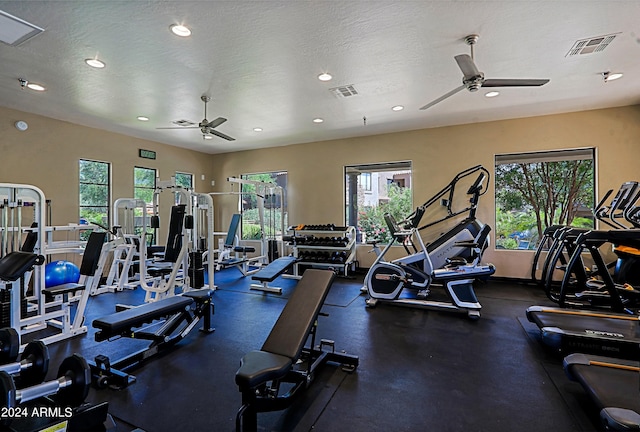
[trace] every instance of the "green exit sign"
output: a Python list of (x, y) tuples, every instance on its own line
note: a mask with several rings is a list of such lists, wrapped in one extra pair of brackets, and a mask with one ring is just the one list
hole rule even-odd
[(140, 158), (151, 159), (155, 160), (156, 158), (156, 152), (154, 151), (142, 149), (139, 149), (139, 156)]

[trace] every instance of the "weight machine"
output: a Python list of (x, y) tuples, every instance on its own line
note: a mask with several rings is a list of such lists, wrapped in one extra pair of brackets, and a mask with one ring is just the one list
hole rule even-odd
[[(208, 249), (213, 243), (213, 200), (209, 195), (196, 193), (175, 184), (175, 178), (165, 182), (157, 181), (157, 185), (153, 200), (154, 214), (151, 219), (151, 227), (155, 229), (159, 228), (159, 195), (164, 190), (170, 190), (174, 195), (174, 204), (171, 216), (168, 241), (162, 253), (156, 253), (149, 266), (145, 266), (146, 274), (141, 273), (140, 282), (141, 287), (146, 291), (145, 302), (152, 302), (175, 294), (175, 289), (180, 287), (184, 292), (192, 288), (204, 288), (203, 250), (199, 248)], [(215, 290), (213, 262), (208, 264), (208, 287)]]
[[(9, 312), (8, 320), (2, 324), (16, 329), (20, 336), (46, 329), (56, 329), (55, 333), (39, 339), (48, 344), (88, 332), (84, 322), (84, 313), (90, 289), (101, 272), (99, 257), (104, 240), (105, 233), (93, 232), (87, 245), (83, 250), (83, 263), (81, 270), (81, 283), (70, 283), (46, 288), (43, 264), (46, 256), (50, 253), (59, 253), (60, 248), (47, 249), (45, 239), (46, 228), (45, 223), (47, 202), (42, 191), (33, 185), (2, 184), (0, 186), (0, 198), (4, 204), (2, 211), (2, 241), (3, 252), (8, 252), (0, 258), (0, 286), (4, 304), (2, 309)], [(22, 207), (32, 207), (34, 215), (30, 228), (22, 228)], [(21, 241), (23, 232), (28, 232), (29, 252), (15, 249)], [(73, 302), (77, 302), (76, 308), (70, 307)]]
[[(260, 250), (257, 256), (247, 257), (248, 253), (255, 252), (255, 248), (240, 245), (240, 239), (237, 232), (242, 220), (241, 215), (237, 214), (233, 216), (228, 233), (216, 233), (226, 235), (225, 239), (220, 239), (218, 248), (215, 252), (219, 255), (215, 264), (217, 269), (236, 267), (240, 270), (243, 276), (251, 275), (259, 271), (262, 267), (278, 258), (284, 249), (282, 238), (285, 228), (284, 212), (285, 192), (283, 188), (273, 183), (250, 180), (233, 177), (228, 177), (227, 182), (239, 185), (239, 191), (218, 192), (210, 193), (211, 196), (222, 195), (233, 195), (238, 196), (240, 208), (244, 196), (255, 196), (258, 210), (258, 220), (260, 228)], [(251, 192), (242, 190), (244, 185), (252, 186), (256, 190)], [(254, 284), (251, 288), (260, 289), (264, 286)], [(277, 215), (279, 211), (280, 221), (278, 228)], [(281, 232), (278, 240), (278, 232)]]

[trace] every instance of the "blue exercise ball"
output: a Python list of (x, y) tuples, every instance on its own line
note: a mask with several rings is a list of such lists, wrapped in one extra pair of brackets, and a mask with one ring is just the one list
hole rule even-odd
[(68, 283), (78, 283), (80, 275), (79, 268), (71, 262), (65, 261), (56, 261), (50, 263), (45, 266), (45, 287), (52, 287)]

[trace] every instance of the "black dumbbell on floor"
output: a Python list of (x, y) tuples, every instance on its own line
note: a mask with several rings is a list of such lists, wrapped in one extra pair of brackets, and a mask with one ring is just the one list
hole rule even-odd
[(19, 336), (16, 330), (10, 327), (0, 329), (0, 364), (4, 364), (16, 361), (19, 353), (20, 343)]
[(19, 362), (13, 362), (0, 365), (0, 371), (12, 375), (19, 375), (19, 384), (23, 387), (30, 386), (43, 382), (48, 371), (49, 361), (49, 352), (47, 346), (41, 341), (33, 341), (26, 345)]
[[(55, 400), (61, 407), (77, 407), (84, 402), (89, 392), (91, 384), (91, 370), (85, 359), (77, 353), (63, 360), (58, 370), (59, 378), (21, 389), (16, 389), (15, 383), (12, 377), (5, 372), (0, 372), (0, 407), (13, 408), (21, 404), (43, 397), (55, 395)], [(8, 420), (4, 417), (2, 421)]]

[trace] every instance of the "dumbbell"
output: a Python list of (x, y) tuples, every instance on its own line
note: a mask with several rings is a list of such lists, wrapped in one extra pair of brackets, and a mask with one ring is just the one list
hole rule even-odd
[(76, 407), (82, 404), (88, 395), (91, 384), (91, 370), (85, 359), (77, 353), (63, 360), (58, 370), (59, 378), (17, 390), (13, 379), (7, 372), (0, 372), (0, 407), (13, 408), (20, 404), (39, 398), (56, 394), (56, 401), (60, 406), (69, 407)]
[(0, 364), (4, 364), (16, 361), (19, 353), (19, 349), (20, 345), (19, 336), (16, 330), (10, 327), (0, 329)]
[(13, 362), (0, 365), (0, 371), (12, 375), (20, 374), (19, 377), (20, 386), (25, 387), (40, 383), (44, 380), (48, 371), (49, 361), (49, 352), (47, 346), (41, 341), (33, 341), (26, 345), (21, 358), (20, 362)]

